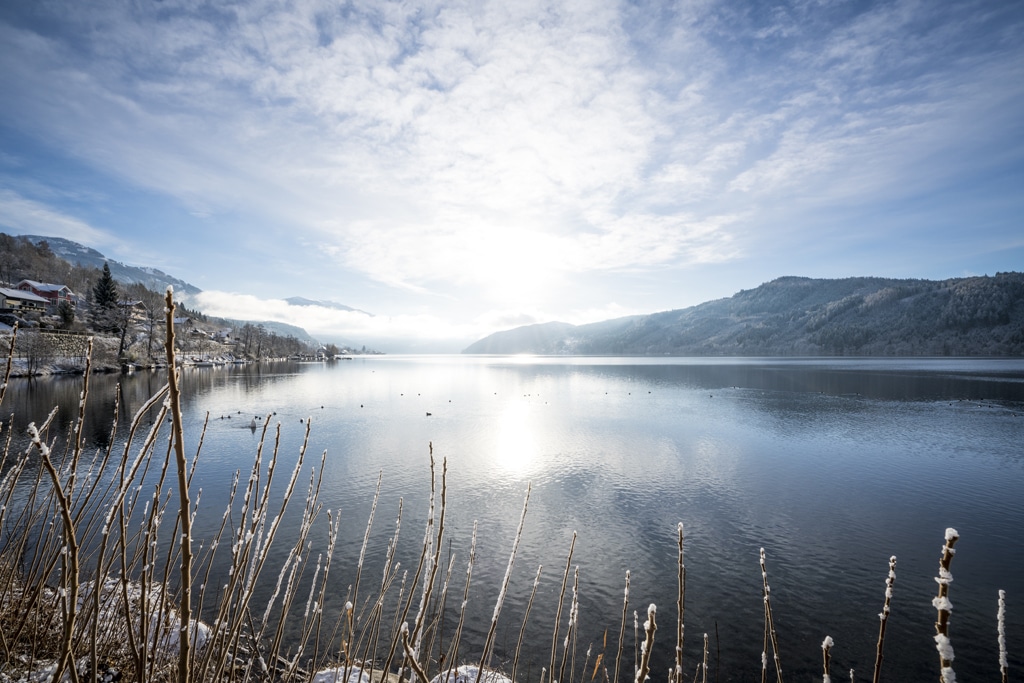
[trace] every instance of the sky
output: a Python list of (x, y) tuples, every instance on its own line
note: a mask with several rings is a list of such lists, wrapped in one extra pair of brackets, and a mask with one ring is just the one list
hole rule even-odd
[[(489, 332), (537, 322), (582, 323), (691, 306), (789, 275), (830, 278), (856, 276), (941, 279), (1024, 269), (1024, 3), (1010, 1), (694, 0), (689, 2), (521, 1), (157, 0), (0, 0), (0, 232), (71, 238), (127, 264), (157, 267), (204, 290), (191, 304), (214, 316), (296, 323), (322, 341), (362, 343), (387, 351), (457, 351)], [(358, 310), (286, 305), (293, 296), (340, 303)]]

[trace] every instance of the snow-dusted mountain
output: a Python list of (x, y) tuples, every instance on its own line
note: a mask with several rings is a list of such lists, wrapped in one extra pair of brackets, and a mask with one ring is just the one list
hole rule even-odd
[(53, 252), (59, 257), (71, 263), (89, 267), (102, 268), (104, 263), (108, 264), (114, 279), (125, 284), (134, 283), (141, 283), (149, 289), (160, 293), (172, 284), (176, 292), (195, 295), (201, 292), (199, 288), (187, 282), (167, 274), (157, 268), (131, 266), (106, 257), (98, 251), (73, 241), (58, 237), (26, 235), (25, 238), (36, 244), (45, 240)]
[(335, 302), (327, 300), (313, 300), (297, 296), (284, 299), (289, 305), (296, 306), (317, 306), (337, 310), (361, 313), (372, 316), (373, 314)]

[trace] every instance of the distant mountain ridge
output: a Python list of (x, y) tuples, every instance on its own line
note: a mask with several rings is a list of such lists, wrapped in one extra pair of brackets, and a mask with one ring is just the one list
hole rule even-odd
[(140, 283), (152, 291), (163, 292), (168, 285), (172, 285), (177, 293), (185, 293), (191, 295), (199, 294), (202, 290), (186, 281), (174, 277), (154, 268), (130, 266), (106, 257), (96, 250), (65, 238), (31, 235), (24, 236), (35, 245), (45, 240), (54, 254), (70, 263), (89, 267), (102, 268), (104, 263), (108, 264), (115, 280), (125, 284)]
[(313, 300), (297, 296), (284, 299), (288, 304), (294, 306), (316, 306), (350, 312), (362, 313), (372, 317), (373, 314), (332, 301), (326, 300)]
[(687, 308), (578, 326), (562, 323), (531, 325), (493, 334), (467, 347), (462, 353), (503, 354), (752, 356), (825, 355), (931, 356), (944, 355), (1024, 355), (1024, 274), (1015, 272), (938, 281), (877, 278), (816, 279), (785, 276), (729, 297)]

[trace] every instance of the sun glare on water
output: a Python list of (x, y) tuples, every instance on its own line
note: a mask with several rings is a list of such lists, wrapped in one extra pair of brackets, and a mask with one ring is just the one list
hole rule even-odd
[(495, 434), (492, 450), (494, 463), (507, 474), (521, 475), (527, 473), (534, 467), (539, 456), (535, 408), (526, 402), (517, 401), (508, 405), (500, 416)]

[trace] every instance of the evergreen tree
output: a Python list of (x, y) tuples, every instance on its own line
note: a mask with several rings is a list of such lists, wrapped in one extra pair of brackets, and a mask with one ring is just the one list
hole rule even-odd
[(93, 289), (93, 304), (99, 308), (107, 308), (116, 307), (118, 303), (118, 296), (116, 283), (113, 278), (108, 264), (104, 263), (102, 274)]
[(108, 264), (104, 263), (102, 274), (92, 290), (93, 318), (94, 327), (100, 332), (113, 332), (119, 330), (118, 319), (119, 298), (116, 283), (113, 278)]

